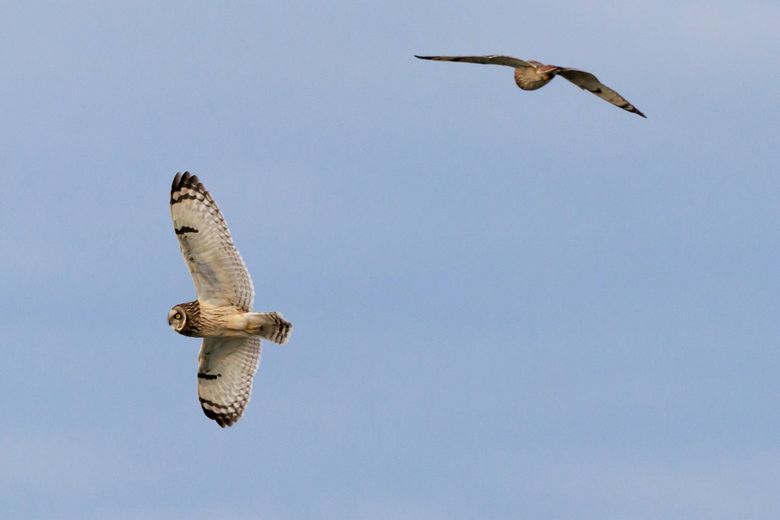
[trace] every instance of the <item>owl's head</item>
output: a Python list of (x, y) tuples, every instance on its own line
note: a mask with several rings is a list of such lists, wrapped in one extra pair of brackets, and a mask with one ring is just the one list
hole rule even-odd
[(194, 302), (179, 304), (170, 309), (168, 316), (168, 323), (172, 329), (181, 334), (189, 336), (198, 336), (198, 324), (200, 319), (199, 306), (197, 301)]

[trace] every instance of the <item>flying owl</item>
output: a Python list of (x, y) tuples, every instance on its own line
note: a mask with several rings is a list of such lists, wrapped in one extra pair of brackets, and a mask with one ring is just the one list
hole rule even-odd
[(174, 230), (196, 289), (196, 300), (176, 305), (168, 312), (168, 324), (177, 332), (186, 336), (203, 338), (197, 375), (199, 399), (205, 415), (223, 427), (232, 425), (240, 418), (250, 398), (253, 380), (261, 356), (261, 337), (279, 344), (287, 343), (292, 326), (281, 314), (274, 312), (252, 312), (254, 293), (252, 280), (240, 255), (234, 245), (227, 225), (216, 203), (196, 175), (176, 173), (172, 183), (170, 204)]
[(525, 61), (514, 57), (497, 55), (475, 56), (416, 56), (418, 59), (501, 65), (515, 68), (514, 78), (518, 87), (524, 90), (536, 90), (544, 86), (552, 80), (555, 76), (560, 75), (581, 88), (590, 92), (618, 107), (646, 118), (644, 114), (615, 91), (605, 85), (592, 73), (570, 68), (551, 65), (546, 65), (534, 60)]

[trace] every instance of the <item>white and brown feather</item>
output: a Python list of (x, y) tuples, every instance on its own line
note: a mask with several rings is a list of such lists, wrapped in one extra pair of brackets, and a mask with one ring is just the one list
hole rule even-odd
[(283, 345), (288, 339), (292, 326), (279, 312), (252, 312), (254, 292), (251, 278), (240, 255), (234, 246), (229, 229), (215, 201), (197, 177), (186, 172), (176, 174), (172, 184), (170, 204), (175, 233), (179, 241), (183, 256), (194, 281), (197, 297), (195, 301), (179, 304), (169, 311), (169, 324), (179, 333), (187, 336), (204, 337), (199, 356), (198, 381), (198, 393), (203, 412), (223, 427), (232, 425), (240, 418), (251, 396), (253, 378), (259, 364), (262, 337)]
[(235, 247), (226, 222), (214, 200), (197, 177), (186, 172), (175, 176), (172, 186), (170, 204), (174, 227), (182, 252), (195, 284), (197, 297), (201, 303), (216, 306), (230, 305), (245, 311), (250, 311), (254, 296), (253, 284), (249, 273), (239, 253)]
[(515, 68), (515, 81), (518, 87), (524, 90), (536, 90), (544, 86), (552, 80), (555, 76), (559, 75), (583, 89), (587, 90), (610, 103), (618, 107), (646, 118), (643, 113), (614, 90), (600, 82), (596, 76), (591, 73), (571, 68), (548, 65), (532, 60), (523, 60), (509, 56), (497, 55), (471, 56), (416, 56), (420, 59), (439, 61), (445, 61), (501, 65)]
[(199, 355), (198, 378), (198, 393), (200, 404), (206, 416), (214, 420), (222, 427), (231, 426), (240, 418), (251, 397), (253, 379), (259, 364), (261, 353), (261, 341), (259, 337), (237, 338), (210, 337), (204, 338)]

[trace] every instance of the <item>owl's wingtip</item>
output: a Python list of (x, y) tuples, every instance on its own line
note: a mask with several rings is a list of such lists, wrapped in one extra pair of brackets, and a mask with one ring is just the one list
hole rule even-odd
[(194, 175), (187, 171), (182, 172), (177, 172), (173, 180), (172, 187), (172, 191), (180, 189), (184, 187), (189, 187), (196, 188), (203, 185), (197, 175)]
[(208, 402), (204, 403), (204, 399), (200, 398), (202, 409), (207, 418), (214, 420), (221, 428), (231, 427), (240, 419), (241, 413), (235, 413), (230, 414), (217, 412), (207, 407), (214, 404)]
[(172, 192), (176, 189), (179, 184), (180, 183), (182, 174), (178, 171), (173, 179), (171, 187), (171, 192)]

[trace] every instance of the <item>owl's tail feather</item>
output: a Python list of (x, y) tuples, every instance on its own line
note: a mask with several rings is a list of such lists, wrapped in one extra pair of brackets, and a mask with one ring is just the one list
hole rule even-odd
[(247, 313), (247, 317), (249, 322), (248, 330), (252, 333), (281, 345), (287, 342), (292, 329), (292, 324), (283, 317), (280, 313), (274, 312), (268, 312), (266, 313)]

